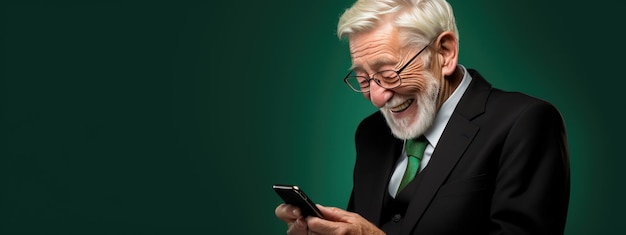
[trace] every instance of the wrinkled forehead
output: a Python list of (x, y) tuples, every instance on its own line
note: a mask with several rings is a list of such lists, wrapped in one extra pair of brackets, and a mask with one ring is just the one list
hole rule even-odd
[(377, 26), (369, 30), (351, 34), (348, 38), (350, 50), (351, 54), (357, 53), (368, 47), (370, 47), (376, 44), (395, 45), (400, 45), (397, 41), (399, 39), (398, 34), (398, 30), (390, 23), (385, 23)]
[(397, 64), (401, 49), (396, 30), (390, 27), (381, 27), (370, 31), (351, 35), (349, 38), (350, 53), (352, 60), (352, 69), (358, 70), (363, 69), (364, 65), (370, 69), (375, 69), (383, 65)]

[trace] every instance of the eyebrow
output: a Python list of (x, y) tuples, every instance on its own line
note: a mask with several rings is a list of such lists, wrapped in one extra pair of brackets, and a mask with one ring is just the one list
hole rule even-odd
[[(398, 61), (389, 57), (385, 56), (386, 57), (380, 57), (370, 62), (368, 60), (368, 64), (370, 64), (370, 66), (374, 71), (372, 72), (377, 72), (379, 68), (385, 65), (394, 65), (398, 63)], [(364, 70), (362, 66), (354, 65), (353, 64), (350, 68), (351, 71), (355, 71), (359, 70), (362, 71)]]

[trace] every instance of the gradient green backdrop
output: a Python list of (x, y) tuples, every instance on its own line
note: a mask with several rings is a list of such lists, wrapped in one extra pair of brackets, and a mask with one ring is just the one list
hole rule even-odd
[[(283, 234), (286, 228), (272, 213), (279, 200), (270, 187), (274, 183), (299, 184), (317, 203), (345, 208), (350, 191), (352, 166), (354, 161), (353, 134), (359, 120), (375, 110), (363, 97), (350, 91), (341, 79), (350, 63), (346, 41), (336, 40), (335, 27), (339, 15), (353, 1), (267, 1), (18, 1), (0, 2), (0, 234)], [(497, 87), (524, 92), (553, 102), (563, 113), (569, 134), (573, 186), (566, 234), (617, 234), (625, 232), (623, 175), (618, 168), (626, 163), (619, 149), (624, 132), (623, 93), (625, 83), (622, 38), (614, 34), (622, 30), (624, 4), (603, 3), (599, 7), (582, 1), (463, 1), (451, 1), (457, 15), (461, 41), (460, 63), (478, 70)]]

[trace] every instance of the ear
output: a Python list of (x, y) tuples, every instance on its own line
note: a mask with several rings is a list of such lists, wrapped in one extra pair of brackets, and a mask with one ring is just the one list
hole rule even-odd
[(448, 76), (452, 75), (457, 67), (458, 59), (458, 40), (457, 36), (453, 33), (449, 31), (444, 31), (437, 39), (435, 45), (436, 47), (437, 59), (439, 59), (439, 64), (443, 75)]

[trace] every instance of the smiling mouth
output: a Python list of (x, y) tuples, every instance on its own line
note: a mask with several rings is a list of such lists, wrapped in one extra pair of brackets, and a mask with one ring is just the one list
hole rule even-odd
[(401, 104), (391, 108), (390, 109), (391, 112), (397, 113), (405, 111), (414, 101), (414, 99), (411, 99), (407, 100)]

